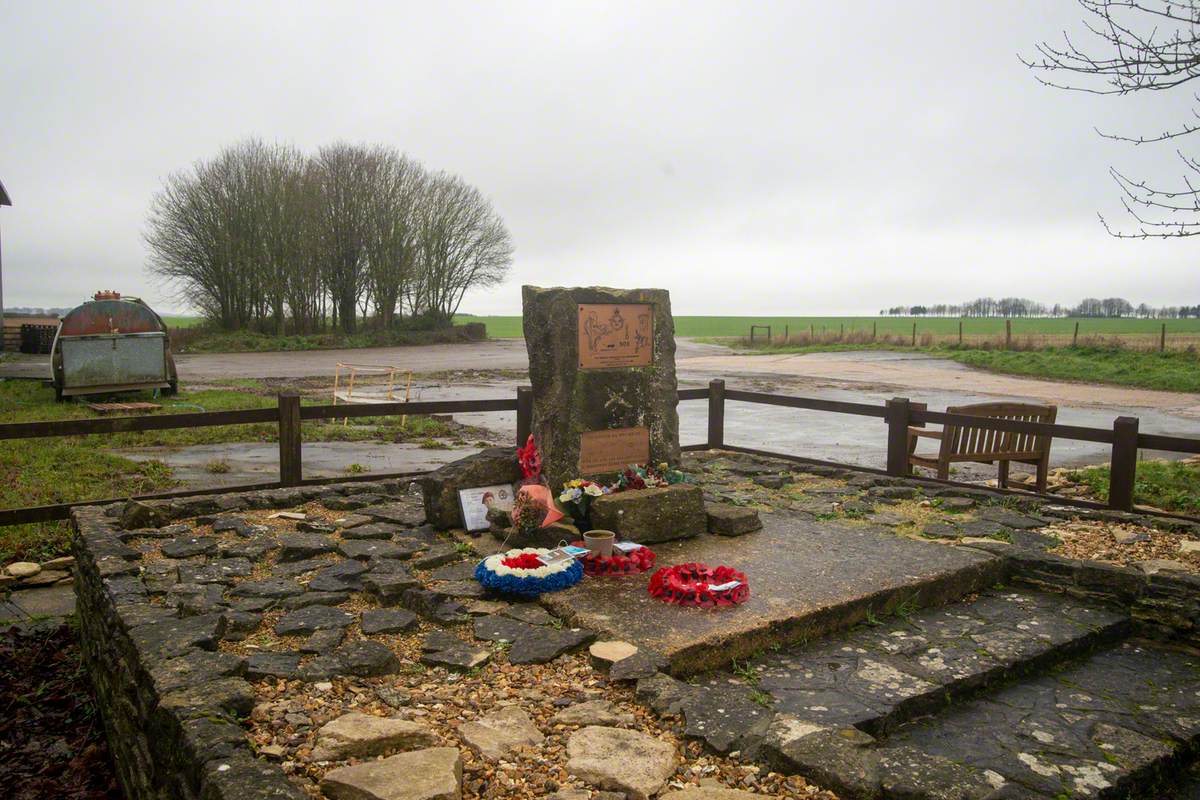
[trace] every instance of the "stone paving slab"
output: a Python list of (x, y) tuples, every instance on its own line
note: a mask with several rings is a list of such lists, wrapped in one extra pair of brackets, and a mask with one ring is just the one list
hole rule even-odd
[(12, 593), (6, 601), (0, 601), (0, 623), (21, 624), (34, 620), (50, 617), (65, 617), (75, 613), (75, 596), (73, 587), (68, 584), (41, 588), (27, 589)]
[(899, 601), (917, 599), (919, 605), (939, 605), (999, 582), (1003, 571), (1002, 558), (970, 548), (956, 548), (894, 536), (882, 528), (837, 521), (816, 520), (792, 514), (763, 514), (764, 529), (737, 538), (703, 535), (687, 540), (654, 545), (658, 566), (695, 562), (730, 565), (746, 573), (751, 587), (750, 598), (740, 606), (709, 610), (673, 606), (651, 597), (646, 590), (651, 573), (618, 578), (588, 579), (570, 590), (542, 596), (549, 609), (577, 625), (662, 653), (670, 659), (672, 672), (680, 674), (727, 666), (731, 658), (741, 658), (777, 643), (818, 636), (862, 621), (870, 607), (883, 614)]
[(886, 747), (908, 747), (999, 775), (1022, 788), (1026, 796), (1049, 798), (1124, 797), (1136, 786), (1137, 796), (1156, 797), (1177, 796), (1173, 792), (1157, 793), (1158, 771), (1200, 743), (1200, 657), (1146, 643), (1130, 642), (1100, 653), (1071, 668), (1005, 688), (993, 695), (952, 708), (934, 718), (907, 726), (892, 735)]
[[(994, 590), (983, 593), (976, 601), (923, 611), (874, 626), (865, 626), (811, 646), (801, 646), (766, 654), (752, 664), (757, 688), (772, 695), (774, 710), (829, 728), (852, 725), (877, 736), (895, 725), (1000, 681), (1007, 681), (1125, 636), (1131, 624), (1127, 614), (1082, 605), (1060, 596), (1028, 591)], [(725, 673), (713, 678), (715, 684), (727, 683)]]

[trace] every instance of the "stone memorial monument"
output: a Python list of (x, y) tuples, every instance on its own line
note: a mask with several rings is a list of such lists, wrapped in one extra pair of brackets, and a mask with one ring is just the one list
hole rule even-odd
[(659, 289), (618, 289), (599, 287), (553, 288), (523, 286), (524, 333), (528, 351), (534, 401), (532, 431), (543, 457), (543, 473), (549, 486), (557, 492), (563, 482), (576, 477), (610, 479), (629, 464), (670, 462), (677, 465), (679, 454), (674, 328), (668, 291)]

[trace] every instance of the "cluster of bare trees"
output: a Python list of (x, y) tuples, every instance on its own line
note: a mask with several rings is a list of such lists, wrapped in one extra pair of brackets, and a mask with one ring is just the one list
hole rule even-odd
[(1194, 317), (1200, 318), (1200, 306), (1167, 306), (1154, 308), (1144, 303), (1135, 306), (1123, 298), (1085, 298), (1074, 306), (1058, 304), (1049, 305), (1024, 298), (1007, 298), (997, 299), (986, 297), (959, 304), (936, 304), (892, 307), (881, 311), (880, 315), (903, 316), (985, 317), (1015, 318), (1028, 317), (1132, 317), (1170, 319)]
[(488, 199), (457, 176), (431, 171), (390, 147), (335, 143), (308, 155), (292, 147), (250, 139), (224, 149), (215, 157), (169, 177), (153, 200), (145, 238), (150, 251), (149, 270), (175, 288), (180, 298), (222, 329), (309, 333), (323, 329), (327, 323), (350, 334), (363, 319), (388, 328), (417, 321), (448, 324), (468, 289), (498, 284), (511, 266), (513, 250), (509, 233)]

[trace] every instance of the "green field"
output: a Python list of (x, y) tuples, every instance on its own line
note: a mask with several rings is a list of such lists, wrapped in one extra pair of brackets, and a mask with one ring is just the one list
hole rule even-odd
[[(911, 336), (913, 323), (917, 324), (918, 336), (928, 333), (937, 336), (957, 335), (959, 322), (963, 322), (964, 336), (997, 336), (1005, 333), (1005, 320), (1000, 318), (887, 317), (811, 317), (675, 316), (676, 335), (690, 337), (743, 337), (748, 335), (751, 325), (771, 325), (773, 336), (780, 337), (787, 331), (792, 336), (812, 334), (838, 335), (844, 326), (846, 332), (871, 332), (874, 326), (878, 335)], [(1148, 336), (1157, 335), (1164, 321), (1128, 318), (1114, 319), (1084, 318), (1032, 318), (1012, 320), (1013, 337), (1028, 335), (1071, 336), (1076, 322), (1080, 322), (1080, 337), (1138, 334)], [(491, 338), (521, 338), (521, 316), (458, 316), (456, 323), (484, 322)], [(1166, 320), (1168, 336), (1174, 333), (1200, 334), (1200, 319)]]
[[(154, 492), (176, 487), (170, 468), (158, 461), (135, 461), (110, 452), (110, 448), (133, 448), (160, 445), (178, 446), (235, 442), (276, 442), (278, 425), (271, 423), (250, 424), (83, 436), (43, 437), (0, 442), (0, 508), (16, 508)], [(321, 421), (305, 421), (302, 425), (304, 441), (414, 441), (425, 447), (444, 447), (441, 438), (452, 438), (457, 445), (459, 432), (450, 423), (431, 417), (409, 416), (402, 426), (401, 417), (355, 418), (347, 425)], [(35, 380), (0, 381), (0, 423), (93, 418), (98, 415), (79, 402), (55, 402), (53, 390)], [(277, 404), (272, 392), (253, 380), (235, 380), (228, 389), (182, 390), (177, 397), (159, 399), (165, 413), (263, 408)], [(0, 566), (14, 559), (43, 560), (68, 553), (70, 526), (64, 521), (0, 527)], [(149, 392), (119, 394), (121, 401), (154, 400)], [(218, 459), (205, 467), (217, 474), (229, 468)], [(328, 401), (323, 397), (305, 397), (303, 404), (322, 404)]]
[[(740, 337), (749, 335), (750, 325), (770, 325), (774, 336), (812, 334), (836, 335), (844, 328), (847, 333), (876, 331), (878, 335), (911, 335), (913, 323), (917, 324), (918, 336), (927, 333), (937, 336), (957, 335), (959, 322), (963, 322), (964, 336), (997, 336), (1005, 333), (1005, 319), (999, 318), (902, 317), (762, 317), (740, 316), (675, 316), (676, 335), (691, 337)], [(1173, 333), (1200, 335), (1200, 319), (1161, 320), (1126, 318), (1114, 319), (1092, 318), (1030, 318), (1012, 320), (1013, 336), (1034, 335), (1071, 336), (1076, 322), (1080, 323), (1080, 336), (1156, 335), (1165, 321), (1169, 337)], [(486, 316), (458, 315), (455, 323), (484, 322), (491, 338), (522, 338), (521, 316)], [(163, 316), (167, 326), (185, 328), (200, 325), (204, 320), (195, 316)]]
[(169, 327), (180, 328), (187, 328), (199, 326), (204, 322), (203, 318), (196, 316), (182, 316), (162, 315), (163, 322)]

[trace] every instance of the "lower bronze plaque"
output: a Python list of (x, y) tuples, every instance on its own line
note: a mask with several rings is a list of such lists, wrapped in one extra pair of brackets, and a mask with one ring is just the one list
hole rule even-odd
[(580, 446), (579, 469), (581, 475), (594, 475), (602, 473), (620, 471), (629, 465), (646, 463), (649, 459), (649, 430), (644, 427), (629, 428), (584, 432), (580, 436)]

